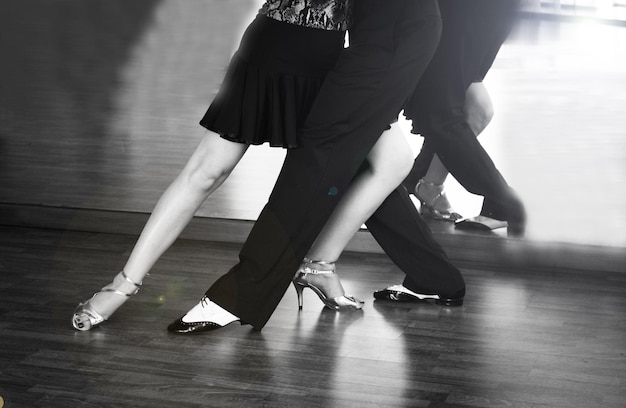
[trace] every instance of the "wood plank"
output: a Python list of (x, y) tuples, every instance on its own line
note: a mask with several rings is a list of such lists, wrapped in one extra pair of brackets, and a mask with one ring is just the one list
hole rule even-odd
[(89, 332), (74, 332), (69, 320), (75, 304), (106, 283), (122, 263), (136, 237), (129, 235), (0, 227), (0, 357), (1, 369), (0, 394), (7, 407), (51, 407), (126, 406), (305, 407), (497, 407), (623, 407), (625, 392), (626, 277), (623, 273), (579, 270), (556, 267), (547, 272), (542, 268), (515, 269), (473, 264), (462, 266), (469, 290), (463, 308), (444, 308), (427, 303), (392, 304), (373, 300), (372, 291), (399, 281), (403, 276), (383, 254), (346, 252), (337, 263), (347, 291), (366, 301), (364, 310), (356, 313), (337, 313), (324, 309), (312, 291), (305, 291), (304, 311), (297, 312), (295, 291), (289, 289), (266, 327), (260, 333), (236, 324), (210, 334), (186, 337), (167, 334), (165, 326), (193, 305), (207, 287), (236, 261), (239, 244), (180, 239), (157, 264), (142, 289), (105, 324)]

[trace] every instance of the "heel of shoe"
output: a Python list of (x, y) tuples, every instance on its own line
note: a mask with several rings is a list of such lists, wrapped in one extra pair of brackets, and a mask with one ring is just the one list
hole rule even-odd
[[(335, 275), (335, 270), (334, 263), (321, 261), (313, 261), (305, 258), (297, 275), (292, 281), (296, 290), (298, 297), (299, 308), (302, 310), (303, 297), (302, 294), (304, 288), (309, 288), (315, 293), (326, 307), (334, 311), (351, 310), (358, 310), (363, 307), (364, 302), (357, 299), (344, 293), (339, 297), (329, 297), (329, 289), (321, 285), (311, 283), (306, 276), (315, 275)], [(339, 283), (342, 292), (344, 290)]]
[(432, 207), (422, 200), (418, 200), (420, 201), (420, 214), (424, 217), (436, 219), (439, 215), (438, 211), (437, 211)]
[(446, 298), (442, 299), (438, 299), (434, 302), (438, 305), (446, 306), (451, 307), (455, 307), (462, 306), (464, 301), (464, 298)]
[(525, 234), (525, 221), (508, 221), (507, 234), (508, 237), (520, 238), (524, 236)]
[[(455, 221), (462, 218), (462, 216), (454, 211), (451, 207), (445, 194), (443, 184), (437, 184), (420, 179), (417, 184), (414, 191), (414, 195), (420, 202), (420, 212), (423, 216), (442, 221)], [(438, 192), (428, 203), (424, 197), (419, 194), (419, 188), (422, 186), (428, 186)], [(437, 203), (443, 200), (444, 209), (440, 204), (438, 209)]]
[(305, 286), (295, 281), (292, 282), (297, 294), (298, 307), (300, 311), (303, 309), (303, 290)]

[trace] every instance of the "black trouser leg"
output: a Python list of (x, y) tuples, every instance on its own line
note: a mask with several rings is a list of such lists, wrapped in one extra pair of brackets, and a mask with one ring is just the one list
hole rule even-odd
[(427, 142), (425, 140), (417, 156), (414, 161), (413, 167), (405, 179), (402, 184), (410, 193), (414, 194), (419, 180), (425, 176), (434, 157), (435, 153), (432, 144)]
[(473, 82), (482, 80), (491, 66), (513, 23), (518, 1), (483, 0), (470, 2), (462, 0), (440, 0), (441, 11), (444, 23), (444, 29), (439, 47), (404, 111), (413, 121), (414, 130), (424, 136), (424, 145), (414, 164), (413, 169), (403, 184), (413, 193), (417, 183), (427, 172), (435, 152), (450, 172), (468, 191), (485, 197), (481, 215), (509, 221), (510, 231), (512, 225), (522, 229), (525, 219), (525, 212), (521, 202), (506, 182), (476, 138), (466, 121), (464, 109), (466, 89)]
[[(452, 109), (447, 111), (435, 114), (431, 114), (428, 122), (424, 128), (425, 146), (425, 155), (417, 157), (414, 169), (423, 169), (426, 161), (432, 158), (432, 152), (436, 153), (444, 165), (467, 191), (485, 197), (481, 214), (492, 218), (509, 221), (511, 225), (523, 224), (525, 220), (525, 213), (523, 205), (515, 193), (507, 183), (466, 122), (464, 113), (462, 109)], [(417, 171), (412, 173), (412, 177), (416, 176)]]
[(437, 294), (447, 298), (462, 298), (465, 293), (465, 285), (464, 280), (459, 270), (449, 262), (448, 258), (441, 246), (435, 241), (429, 228), (419, 215), (404, 186), (401, 186), (394, 190), (366, 223), (368, 229), (387, 254), (406, 275), (403, 285), (409, 289), (418, 293), (429, 294)]
[(300, 262), (314, 241), (359, 167), (382, 132), (397, 115), (416, 84), (435, 50), (441, 30), (441, 21), (436, 0), (357, 0), (355, 4), (351, 46), (340, 57), (336, 67), (327, 77), (307, 120), (303, 134), (301, 147), (289, 151), (274, 189), (240, 254), (240, 262), (214, 284), (206, 293), (210, 298), (259, 330), (264, 326), (290, 283)]

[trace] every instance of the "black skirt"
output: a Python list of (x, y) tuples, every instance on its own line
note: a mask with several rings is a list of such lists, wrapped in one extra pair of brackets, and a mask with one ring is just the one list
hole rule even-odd
[(268, 142), (272, 147), (298, 147), (298, 134), (327, 73), (332, 68), (344, 45), (345, 32), (308, 28), (281, 22), (259, 15), (248, 27), (243, 37), (239, 48), (230, 62), (223, 82), (217, 95), (200, 122), (202, 126), (231, 141), (256, 145)]

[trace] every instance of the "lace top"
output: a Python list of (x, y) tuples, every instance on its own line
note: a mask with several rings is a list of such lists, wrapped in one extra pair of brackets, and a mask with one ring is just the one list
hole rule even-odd
[(327, 30), (344, 31), (348, 28), (350, 18), (351, 0), (266, 0), (259, 12), (261, 14), (276, 20), (307, 27)]

